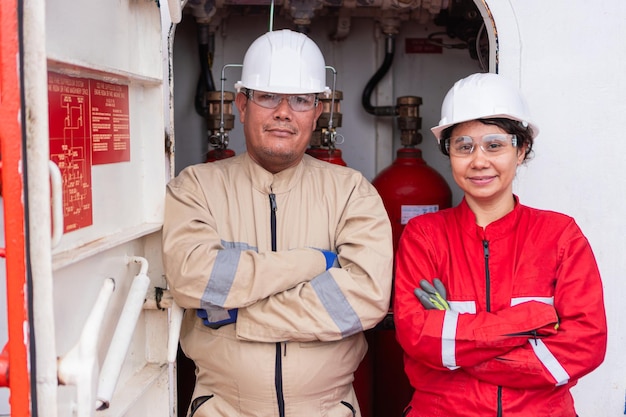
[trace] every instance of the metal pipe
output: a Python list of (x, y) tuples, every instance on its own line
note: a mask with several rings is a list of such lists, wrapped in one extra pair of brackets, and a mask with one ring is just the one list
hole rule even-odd
[(178, 348), (180, 330), (184, 313), (184, 309), (176, 304), (170, 291), (166, 289), (159, 288), (155, 288), (155, 291), (148, 295), (144, 303), (143, 308), (148, 310), (163, 309), (170, 309), (168, 318), (169, 322), (168, 339), (168, 346), (167, 355), (169, 363), (174, 363), (176, 359)]
[(175, 301), (172, 300), (172, 305), (171, 305), (169, 321), (168, 344), (168, 349), (167, 354), (168, 358), (168, 362), (172, 363), (175, 362), (178, 348), (179, 339), (180, 331), (182, 324), (184, 309), (177, 305)]
[(198, 54), (200, 66), (200, 72), (196, 86), (194, 102), (196, 112), (202, 117), (206, 117), (209, 109), (206, 97), (207, 92), (215, 91), (215, 86), (212, 74), (212, 66), (214, 50), (214, 33), (211, 31), (209, 23), (197, 23), (197, 32)]
[[(178, 350), (180, 331), (185, 310), (176, 304), (170, 291), (166, 289), (155, 287), (153, 291), (147, 296), (143, 306), (144, 309), (152, 310), (159, 309), (169, 309), (168, 314), (168, 340), (167, 349), (168, 373), (170, 381), (176, 381), (175, 370)], [(172, 383), (169, 390), (170, 400), (170, 417), (175, 417), (172, 411), (176, 409), (176, 394), (174, 388), (176, 384)]]
[(377, 71), (368, 82), (362, 94), (362, 107), (369, 113), (378, 116), (397, 116), (397, 110), (396, 106), (380, 106), (374, 107), (371, 103), (371, 96), (374, 89), (380, 80), (386, 75), (392, 64), (395, 51), (395, 35), (391, 34), (387, 34), (385, 46), (386, 46), (384, 61)]
[(172, 294), (169, 290), (158, 287), (154, 287), (154, 289), (149, 291), (144, 302), (143, 308), (149, 310), (162, 310), (166, 309), (171, 308), (174, 303)]
[(100, 374), (97, 392), (96, 410), (102, 410), (108, 408), (116, 385), (118, 381), (121, 369), (133, 336), (135, 328), (141, 312), (144, 301), (150, 282), (150, 278), (146, 275), (148, 267), (148, 262), (145, 258), (133, 256), (127, 258), (127, 262), (132, 262), (141, 263), (141, 268), (139, 273), (135, 277), (128, 293), (124, 307), (120, 316), (105, 359)]

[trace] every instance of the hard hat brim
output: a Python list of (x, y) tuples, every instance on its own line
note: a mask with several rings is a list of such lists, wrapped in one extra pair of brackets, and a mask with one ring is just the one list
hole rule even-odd
[(268, 87), (262, 88), (249, 85), (245, 85), (242, 81), (238, 81), (234, 86), (236, 92), (240, 92), (241, 88), (245, 88), (253, 90), (263, 91), (268, 93), (285, 94), (330, 94), (332, 90), (326, 85), (322, 91), (318, 89), (311, 89), (307, 90), (302, 88), (294, 88), (286, 86), (284, 87), (277, 86), (269, 88)]

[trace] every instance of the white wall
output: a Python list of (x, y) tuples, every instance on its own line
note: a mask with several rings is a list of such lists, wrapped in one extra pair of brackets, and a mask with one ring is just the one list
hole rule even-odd
[(518, 29), (521, 40), (518, 69), (506, 66), (503, 59), (502, 73), (518, 76), (541, 131), (536, 142), (536, 158), (518, 173), (517, 190), (525, 204), (568, 213), (576, 219), (593, 247), (603, 279), (609, 328), (608, 350), (605, 362), (599, 369), (583, 379), (574, 390), (578, 412), (582, 416), (616, 416), (624, 414), (626, 382), (626, 362), (623, 355), (626, 324), (623, 319), (626, 293), (624, 283), (626, 236), (626, 220), (623, 213), (626, 207), (624, 165), (625, 157), (617, 143), (623, 131), (622, 121), (626, 110), (626, 83), (624, 79), (624, 64), (626, 60), (626, 3), (619, 0), (605, 0), (601, 2), (562, 0), (546, 2), (539, 0), (511, 0), (512, 13), (504, 13), (500, 22), (495, 14), (502, 41), (501, 50), (508, 48), (507, 35)]

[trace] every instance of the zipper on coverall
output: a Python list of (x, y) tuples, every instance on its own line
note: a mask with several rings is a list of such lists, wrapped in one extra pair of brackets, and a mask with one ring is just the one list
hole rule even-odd
[[(283, 391), (282, 370), (282, 355), (281, 342), (276, 342), (276, 351), (275, 374), (275, 385), (279, 415), (279, 417), (285, 417), (285, 408)], [(276, 212), (277, 208), (275, 195), (272, 191), (269, 195), (270, 209), (271, 244), (272, 251), (277, 251), (276, 236)]]
[[(483, 248), (485, 267), (486, 289), (486, 308), (487, 312), (491, 312), (490, 291), (490, 282), (489, 259), (490, 254), (489, 251), (489, 240), (483, 240)], [(498, 385), (497, 394), (497, 417), (502, 417), (502, 387)]]

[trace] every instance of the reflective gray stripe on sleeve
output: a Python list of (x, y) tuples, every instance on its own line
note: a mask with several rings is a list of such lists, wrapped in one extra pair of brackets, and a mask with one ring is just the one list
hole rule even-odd
[(326, 271), (310, 281), (311, 285), (327, 311), (345, 338), (346, 337), (355, 334), (363, 330), (361, 322), (358, 316), (343, 294), (340, 288), (335, 281), (330, 272)]
[(458, 313), (449, 310), (445, 312), (442, 333), (442, 364), (452, 370), (460, 368), (456, 365), (455, 348), (456, 331), (458, 319)]
[(201, 307), (209, 310), (213, 306), (223, 306), (231, 288), (233, 283), (241, 254), (242, 251), (249, 250), (257, 250), (254, 248), (244, 243), (236, 242), (227, 242), (223, 241), (221, 242), (225, 249), (218, 251), (214, 265), (208, 282), (201, 300)]
[(556, 386), (560, 386), (566, 384), (569, 380), (570, 376), (541, 339), (528, 339), (533, 349), (535, 354), (539, 360), (547, 369), (556, 381)]
[(246, 243), (242, 242), (229, 242), (222, 240), (221, 241), (222, 246), (226, 249), (236, 249), (242, 251), (251, 250), (255, 252), (258, 252), (257, 248)]

